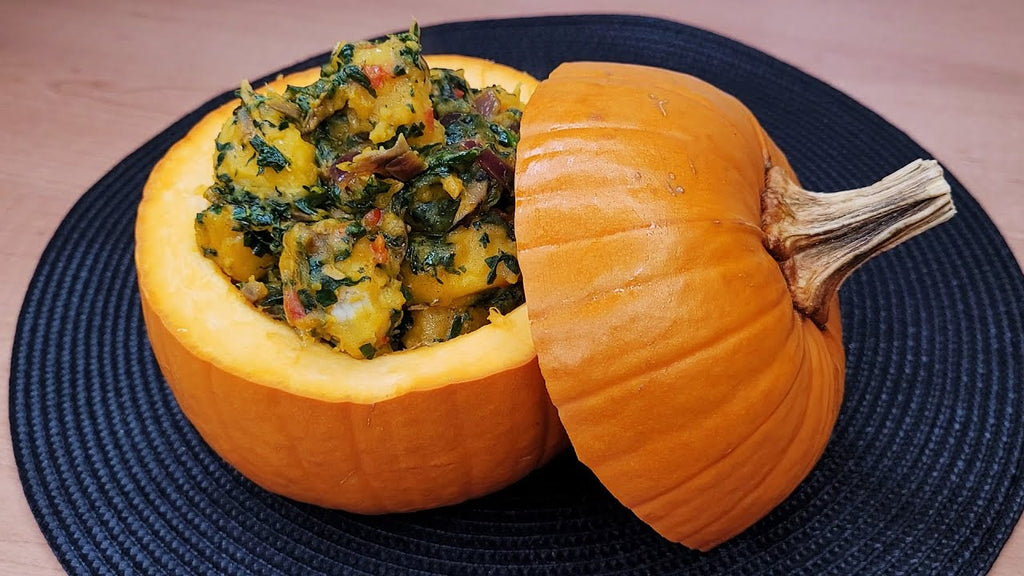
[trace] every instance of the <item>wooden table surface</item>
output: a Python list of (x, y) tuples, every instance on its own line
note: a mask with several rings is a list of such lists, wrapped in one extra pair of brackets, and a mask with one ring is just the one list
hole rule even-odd
[[(12, 453), (7, 403), (11, 348), (21, 300), (42, 250), (67, 211), (82, 193), (123, 157), (209, 97), (236, 86), (241, 79), (256, 77), (332, 47), (336, 41), (365, 38), (402, 28), (415, 18), (423, 25), (452, 20), (562, 13), (605, 12), (647, 14), (685, 22), (735, 38), (795, 65), (845, 91), (905, 131), (954, 173), (990, 214), (1020, 262), (1024, 260), (1024, 38), (1024, 3), (1019, 0), (962, 1), (852, 2), (805, 0), (771, 3), (729, 1), (633, 0), (523, 0), (508, 2), (414, 2), (279, 2), (268, 0), (209, 2), (202, 0), (154, 3), (127, 0), (23, 2), (3, 0), (0, 27), (0, 76), (7, 94), (0, 140), (0, 383), (0, 575), (62, 574), (27, 505)], [(992, 574), (1024, 574), (1024, 528), (1018, 528), (994, 566)]]

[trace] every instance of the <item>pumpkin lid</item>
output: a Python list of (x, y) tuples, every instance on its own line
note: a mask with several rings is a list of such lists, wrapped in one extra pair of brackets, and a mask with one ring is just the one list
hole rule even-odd
[[(610, 492), (666, 538), (705, 550), (735, 535), (766, 514), (795, 488), (821, 455), (836, 418), (843, 391), (844, 361), (835, 286), (867, 256), (823, 254), (809, 267), (819, 271), (829, 259), (845, 263), (827, 274), (833, 288), (806, 310), (790, 268), (804, 270), (802, 249), (769, 251), (763, 216), (772, 212), (766, 189), (800, 190), (785, 158), (742, 103), (703, 81), (683, 74), (635, 65), (578, 62), (560, 65), (535, 91), (523, 117), (516, 172), (516, 244), (535, 345), (548, 390), (580, 460), (592, 469)], [(933, 185), (937, 166), (926, 166)], [(951, 216), (937, 209), (936, 222)]]

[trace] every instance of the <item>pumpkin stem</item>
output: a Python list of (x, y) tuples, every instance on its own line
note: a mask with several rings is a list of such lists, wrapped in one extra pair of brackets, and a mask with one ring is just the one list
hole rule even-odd
[(948, 184), (943, 177), (943, 170), (935, 160), (917, 160), (868, 187), (832, 193), (810, 192), (797, 185), (781, 167), (768, 169), (766, 187), (762, 197), (762, 224), (767, 249), (779, 263), (790, 289), (795, 308), (823, 328), (827, 321), (830, 302), (844, 280), (856, 269), (872, 257), (951, 218), (955, 213)]

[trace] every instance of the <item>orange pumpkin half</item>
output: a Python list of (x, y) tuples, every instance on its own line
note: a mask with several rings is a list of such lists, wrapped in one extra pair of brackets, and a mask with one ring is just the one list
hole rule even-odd
[[(836, 286), (868, 256), (953, 215), (947, 187), (935, 163), (918, 163), (869, 189), (831, 194), (813, 194), (800, 189), (784, 156), (741, 102), (696, 78), (660, 69), (610, 63), (571, 63), (560, 66), (539, 86), (524, 113), (516, 168), (518, 252), (534, 339), (549, 392), (580, 460), (592, 469), (612, 494), (662, 535), (693, 548), (708, 549), (749, 527), (784, 499), (808, 473), (827, 444), (843, 394), (844, 364)], [(894, 205), (922, 216), (903, 226), (893, 226)]]
[[(303, 343), (293, 330), (255, 310), (213, 262), (203, 256), (195, 241), (194, 218), (205, 206), (203, 191), (211, 183), (215, 136), (238, 102), (229, 103), (207, 115), (157, 164), (146, 185), (136, 224), (136, 261), (144, 318), (155, 355), (180, 407), (207, 443), (223, 458), (262, 487), (298, 500), (364, 513), (380, 513), (442, 506), (492, 492), (524, 476), (564, 448), (567, 440), (540, 377), (524, 307), (494, 319), (490, 325), (446, 343), (364, 360), (353, 358), (324, 346)], [(462, 70), (473, 86), (501, 85), (527, 99), (537, 81), (528, 75), (491, 62), (455, 56), (431, 56), (428, 65)], [(304, 86), (317, 78), (317, 69), (276, 80), (270, 86), (280, 91), (289, 83)]]

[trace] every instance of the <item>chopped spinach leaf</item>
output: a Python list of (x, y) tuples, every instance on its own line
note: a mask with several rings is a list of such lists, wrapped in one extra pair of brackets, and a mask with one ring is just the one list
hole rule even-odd
[(345, 230), (346, 235), (353, 237), (360, 237), (366, 233), (366, 228), (359, 222), (354, 222), (349, 223), (346, 227)]
[(341, 248), (334, 253), (333, 258), (335, 262), (339, 262), (343, 261), (347, 259), (351, 256), (351, 249), (347, 248)]
[(388, 192), (391, 188), (391, 184), (384, 179), (379, 178), (374, 175), (372, 175), (367, 178), (363, 188), (365, 194), (371, 196), (376, 196), (380, 194)]
[[(408, 125), (401, 125), (396, 128), (394, 136), (386, 141), (381, 143), (379, 146), (385, 149), (393, 147), (397, 143), (399, 136), (405, 136), (406, 140), (417, 137), (423, 136), (425, 132), (425, 126), (422, 122), (419, 122)], [(411, 107), (413, 105), (409, 104), (407, 106)]]
[(207, 191), (207, 195), (214, 203), (209, 210), (218, 214), (225, 206), (230, 207), (235, 230), (243, 232), (243, 244), (252, 249), (256, 256), (262, 256), (266, 254), (279, 254), (282, 248), (281, 239), (284, 233), (291, 225), (289, 218), (290, 210), (289, 204), (271, 199), (262, 200), (251, 193), (230, 185), (228, 186), (213, 186)]
[(348, 64), (343, 67), (340, 73), (342, 75), (346, 78), (358, 84), (367, 90), (372, 96), (376, 97), (376, 92), (372, 86), (371, 81), (361, 68), (352, 64)]
[(277, 172), (281, 172), (290, 164), (290, 160), (281, 153), (277, 148), (267, 142), (261, 137), (257, 135), (251, 138), (250, 142), (257, 154), (256, 161), (259, 168), (258, 173), (262, 173), (265, 168), (272, 168)]
[(496, 123), (491, 123), (487, 126), (490, 130), (497, 138), (498, 143), (506, 147), (516, 147), (518, 142), (518, 137), (511, 131)]
[(324, 203), (327, 195), (314, 194), (312, 193), (306, 196), (298, 198), (293, 201), (293, 206), (301, 213), (311, 216), (319, 216), (319, 211), (318, 210)]
[(234, 148), (233, 142), (225, 142), (215, 141), (216, 149), (218, 153), (216, 157), (215, 165), (219, 167), (223, 162), (228, 152)]
[(486, 278), (486, 283), (489, 285), (495, 281), (497, 276), (497, 268), (503, 262), (511, 272), (518, 275), (521, 272), (515, 256), (505, 252), (500, 249), (498, 255), (492, 256), (485, 258), (485, 262), (490, 269)]
[(476, 301), (475, 305), (480, 307), (497, 309), (501, 314), (507, 314), (525, 302), (525, 298), (521, 282), (510, 286), (495, 289), (486, 294)]
[(305, 311), (310, 311), (316, 309), (317, 305), (316, 297), (308, 289), (302, 288), (297, 291), (297, 296)]
[(406, 221), (413, 230), (436, 235), (444, 234), (452, 227), (453, 221), (459, 205), (459, 200), (452, 198), (442, 191), (435, 200), (413, 202), (409, 207), (406, 214)]
[(316, 293), (316, 301), (321, 307), (326, 308), (336, 303), (337, 301), (337, 295), (335, 291), (325, 287), (321, 287)]
[(458, 270), (454, 267), (455, 251), (455, 246), (439, 238), (435, 238), (423, 235), (411, 235), (406, 257), (411, 269), (414, 274), (430, 274), (436, 279), (439, 268), (454, 274)]
[(337, 279), (327, 276), (323, 276), (321, 279), (321, 285), (335, 292), (340, 287), (350, 287), (355, 286), (362, 282), (371, 280), (369, 276), (363, 275), (358, 278), (354, 279), (346, 277), (345, 278)]
[(355, 46), (350, 43), (346, 43), (339, 48), (338, 53), (341, 59), (344, 64), (351, 64), (353, 57)]
[(466, 322), (470, 319), (470, 313), (463, 311), (454, 314), (453, 320), (446, 339), (450, 340), (460, 335)]
[(479, 156), (482, 151), (481, 147), (464, 149), (458, 146), (443, 146), (430, 149), (424, 159), (428, 168), (414, 180), (414, 185), (434, 177), (443, 177), (453, 173), (466, 171)]

